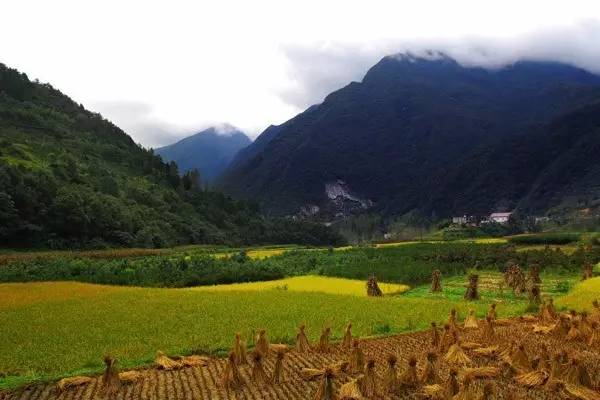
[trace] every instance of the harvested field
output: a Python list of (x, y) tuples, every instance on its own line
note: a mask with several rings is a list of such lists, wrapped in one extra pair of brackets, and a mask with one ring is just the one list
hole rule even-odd
[[(219, 383), (226, 364), (226, 359), (211, 359), (206, 366), (184, 368), (172, 371), (153, 369), (141, 370), (141, 379), (133, 383), (123, 385), (115, 398), (122, 399), (308, 399), (313, 398), (319, 384), (318, 380), (310, 382), (303, 379), (301, 373), (302, 368), (320, 368), (349, 359), (350, 351), (335, 343), (330, 353), (313, 352), (302, 354), (292, 350), (286, 354), (284, 364), (283, 383), (258, 386), (252, 383), (250, 365), (239, 366), (245, 384), (237, 390), (224, 390)], [(540, 355), (542, 342), (551, 350), (556, 349), (565, 350), (572, 356), (578, 356), (592, 378), (591, 385), (600, 388), (600, 348), (589, 348), (581, 342), (566, 342), (563, 337), (544, 336), (533, 334), (533, 323), (513, 320), (509, 326), (496, 326), (496, 339), (491, 340), (502, 350), (509, 347), (514, 342), (523, 343), (529, 360)], [(397, 364), (399, 374), (406, 370), (410, 356), (415, 355), (418, 361), (417, 368), (419, 372), (425, 367), (425, 352), (430, 349), (430, 332), (420, 332), (379, 339), (365, 340), (361, 342), (366, 359), (373, 358), (376, 363), (375, 371), (379, 380), (383, 377), (388, 355), (395, 354), (399, 360)], [(102, 382), (100, 377), (96, 377), (89, 383), (60, 392), (54, 384), (32, 386), (16, 391), (0, 393), (0, 400), (44, 400), (51, 399), (72, 400), (102, 398)], [(496, 394), (494, 399), (562, 399), (557, 391), (546, 390), (542, 387), (527, 388), (518, 384), (512, 379), (502, 376), (489, 379)], [(500, 367), (498, 358), (480, 356), (473, 350), (465, 350), (466, 355), (473, 360), (473, 367), (488, 366)], [(400, 394), (379, 396), (380, 399), (415, 399), (422, 390), (420, 384), (414, 389), (407, 389)], [(477, 342), (487, 345), (492, 343), (482, 342), (480, 330), (460, 331), (461, 343)], [(437, 371), (443, 383), (449, 375), (450, 367), (442, 355), (438, 360)], [(336, 392), (342, 384), (350, 380), (355, 374), (341, 373), (333, 380)], [(482, 394), (486, 379), (475, 379), (471, 387), (477, 396)], [(265, 370), (269, 376), (274, 369), (275, 357), (272, 353), (264, 362)], [(463, 376), (459, 369), (459, 377)]]

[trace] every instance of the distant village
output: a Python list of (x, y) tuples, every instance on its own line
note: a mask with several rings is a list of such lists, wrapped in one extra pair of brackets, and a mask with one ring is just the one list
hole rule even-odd
[[(486, 224), (495, 223), (503, 225), (507, 225), (510, 221), (513, 212), (495, 212), (487, 216), (466, 215), (460, 216), (456, 216), (452, 218), (452, 223), (456, 225), (465, 226), (479, 227)], [(549, 217), (535, 217), (535, 223), (537, 224), (549, 221)]]

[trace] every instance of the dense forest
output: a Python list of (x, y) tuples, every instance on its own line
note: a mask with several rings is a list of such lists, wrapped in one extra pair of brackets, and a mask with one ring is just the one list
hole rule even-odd
[(339, 244), (343, 240), (324, 226), (285, 219), (269, 219), (262, 216), (256, 205), (234, 200), (220, 193), (201, 189), (200, 177), (196, 171), (190, 171), (181, 176), (175, 163), (166, 163), (152, 151), (139, 146), (123, 131), (97, 113), (90, 112), (50, 85), (30, 81), (26, 75), (0, 64), (0, 244), (12, 247), (44, 247), (53, 248), (127, 246), (160, 247), (193, 243), (249, 244), (268, 243)]

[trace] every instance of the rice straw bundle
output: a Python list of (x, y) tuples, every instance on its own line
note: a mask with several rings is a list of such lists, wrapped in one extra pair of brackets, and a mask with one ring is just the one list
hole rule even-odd
[(600, 400), (600, 394), (596, 391), (577, 385), (566, 383), (564, 386), (564, 391), (569, 394), (573, 398), (579, 400)]
[(279, 344), (270, 344), (269, 347), (270, 351), (271, 351), (277, 354), (279, 352), (287, 353), (289, 351), (289, 347), (287, 344), (283, 344), (277, 343)]
[(506, 318), (502, 319), (492, 319), (494, 326), (509, 326), (514, 324), (515, 322), (515, 320), (509, 318)]
[(257, 385), (265, 385), (268, 381), (268, 379), (263, 366), (263, 353), (260, 351), (254, 351), (252, 354), (253, 367), (252, 368), (252, 381)]
[(397, 363), (397, 357), (391, 353), (387, 358), (387, 368), (384, 374), (383, 379), (383, 385), (385, 393), (393, 394), (398, 392), (399, 386), (399, 382), (396, 369)]
[(236, 357), (236, 363), (240, 365), (247, 364), (247, 349), (246, 342), (242, 341), (240, 333), (236, 333), (235, 336), (234, 346), (232, 351), (233, 351)]
[(421, 382), (425, 384), (435, 384), (440, 382), (437, 370), (437, 363), (438, 357), (437, 353), (433, 352), (428, 352), (426, 358), (426, 362), (425, 367), (422, 372), (421, 378)]
[(431, 326), (430, 330), (431, 336), (431, 344), (433, 348), (438, 348), (440, 344), (440, 335), (439, 331), (435, 322), (431, 322)]
[(463, 376), (472, 379), (485, 379), (496, 378), (500, 376), (500, 371), (497, 367), (487, 366), (482, 367), (468, 368), (463, 369)]
[(478, 323), (477, 319), (475, 315), (475, 310), (471, 309), (467, 318), (465, 319), (464, 324), (464, 328), (467, 329), (478, 329)]
[(331, 328), (327, 327), (323, 330), (319, 340), (318, 349), (319, 351), (324, 353), (329, 352), (330, 348), (329, 341), (331, 330)]
[(532, 371), (517, 375), (514, 379), (517, 383), (523, 386), (530, 387), (528, 388), (542, 386), (546, 384), (549, 378), (548, 372), (541, 370), (535, 370), (537, 371)]
[(445, 400), (450, 399), (447, 393), (446, 388), (439, 384), (435, 384), (429, 385), (424, 386), (421, 390), (420, 396), (426, 399), (433, 400)]
[(308, 368), (303, 368), (301, 371), (301, 375), (304, 380), (311, 381), (315, 380), (318, 378), (322, 377), (323, 373), (324, 375), (324, 370), (322, 369)]
[(414, 356), (410, 356), (408, 363), (408, 369), (403, 372), (399, 378), (399, 382), (401, 389), (415, 388), (419, 383), (417, 371), (417, 360)]
[(554, 329), (552, 333), (556, 336), (563, 338), (567, 336), (571, 328), (570, 319), (571, 318), (562, 314), (561, 313), (559, 320)]
[(353, 347), (349, 362), (351, 370), (357, 373), (362, 372), (364, 365), (365, 360), (364, 358), (364, 354), (357, 339), (353, 340)]
[(221, 386), (227, 389), (236, 389), (240, 387), (244, 384), (244, 380), (241, 376), (237, 363), (235, 354), (232, 350), (229, 354), (226, 366), (223, 373), (221, 380)]
[(345, 330), (342, 343), (343, 348), (350, 349), (352, 349), (352, 340), (353, 342), (352, 335), (352, 323), (348, 323)]
[(321, 376), (321, 380), (317, 391), (315, 394), (314, 400), (332, 400), (336, 399), (333, 387), (333, 380), (335, 376), (335, 372), (330, 368), (328, 367), (322, 370)]
[(567, 334), (567, 338), (566, 339), (570, 341), (579, 341), (583, 339), (583, 336), (579, 328), (579, 322), (575, 320), (571, 320), (571, 326)]
[(266, 332), (266, 330), (262, 329), (264, 330), (260, 330), (258, 335), (257, 336), (255, 344), (255, 350), (257, 350), (262, 353), (263, 357), (267, 357), (269, 352), (269, 341)]
[(121, 386), (121, 382), (119, 376), (116, 366), (116, 360), (108, 355), (104, 357), (105, 369), (102, 379), (102, 392), (104, 393), (105, 397), (109, 399), (114, 397), (118, 392)]
[(533, 333), (538, 333), (543, 335), (547, 335), (553, 332), (556, 327), (557, 324), (547, 326), (535, 324), (533, 326)]
[(209, 359), (210, 358), (197, 355), (189, 355), (191, 356), (186, 356), (181, 358), (180, 361), (184, 366), (194, 367), (195, 366), (206, 366), (208, 363)]
[(62, 392), (68, 389), (87, 384), (91, 382), (92, 378), (85, 376), (74, 376), (76, 377), (63, 378), (57, 383), (57, 387), (60, 392)]
[(463, 366), (471, 364), (471, 360), (463, 351), (459, 344), (453, 344), (448, 351), (444, 357), (447, 362), (453, 365), (458, 365)]
[(310, 344), (309, 344), (307, 336), (305, 332), (305, 325), (303, 324), (299, 326), (298, 332), (296, 336), (296, 347), (295, 345), (296, 350), (300, 353), (304, 353), (310, 351)]
[(517, 347), (511, 354), (511, 358), (514, 363), (518, 368), (526, 371), (531, 369), (531, 363), (527, 354), (525, 350), (524, 344), (520, 343)]
[(467, 287), (467, 289), (464, 296), (464, 299), (469, 300), (477, 300), (481, 297), (479, 295), (478, 288), (479, 276), (476, 274), (470, 274), (469, 277), (469, 283)]
[(476, 400), (475, 398), (475, 394), (471, 388), (472, 379), (468, 377), (465, 377), (459, 391), (458, 392), (453, 398), (453, 400)]
[(489, 357), (494, 358), (498, 355), (499, 351), (499, 347), (497, 346), (491, 346), (487, 347), (483, 347), (474, 349), (473, 351), (476, 355), (484, 357)]
[(341, 361), (330, 365), (332, 369), (336, 375), (342, 373), (350, 373), (349, 366), (350, 365), (348, 361)]
[(481, 348), (483, 346), (479, 343), (475, 342), (460, 342), (460, 347), (465, 350), (473, 350)]
[(286, 351), (281, 348), (277, 350), (276, 351), (276, 360), (272, 377), (271, 378), (271, 383), (274, 384), (278, 384), (282, 382), (283, 382), (283, 362), (286, 352)]
[(495, 303), (491, 303), (488, 309), (488, 311), (486, 317), (488, 317), (492, 319), (492, 320), (496, 320), (497, 318), (496, 304)]
[(550, 364), (550, 375), (549, 382), (554, 380), (561, 379), (563, 374), (564, 370), (561, 360), (561, 356), (559, 353), (555, 353), (552, 358)]
[(458, 330), (457, 316), (457, 312), (455, 308), (452, 308), (449, 315), (447, 324), (449, 325), (452, 330)]
[(549, 351), (547, 346), (545, 343), (541, 343), (539, 351), (540, 367), (547, 370), (550, 370), (551, 366), (551, 359)]
[(458, 373), (456, 369), (452, 368), (449, 373), (449, 377), (446, 383), (446, 389), (447, 393), (451, 396), (455, 396), (459, 391), (460, 390), (460, 386), (457, 377)]
[(158, 369), (171, 370), (178, 369), (183, 367), (183, 363), (179, 361), (172, 359), (167, 356), (161, 351), (157, 351), (154, 363)]
[(122, 384), (126, 384), (135, 382), (141, 379), (142, 379), (143, 375), (140, 371), (132, 370), (130, 371), (121, 372), (117, 375), (119, 375), (119, 379)]
[(339, 400), (360, 400), (364, 398), (361, 392), (358, 380), (360, 378), (356, 378), (349, 381), (341, 386), (338, 394)]
[(445, 353), (454, 342), (454, 335), (452, 331), (451, 333), (451, 329), (449, 324), (445, 324), (444, 327), (443, 333), (440, 341), (438, 351), (441, 353)]
[(370, 398), (376, 395), (377, 384), (376, 383), (377, 381), (375, 373), (375, 359), (369, 359), (366, 363), (364, 369), (364, 375), (361, 380), (361, 391), (365, 397)]
[(481, 334), (481, 337), (483, 341), (490, 342), (494, 340), (496, 336), (494, 328), (494, 324), (496, 324), (496, 320), (493, 319), (488, 316), (484, 322), (483, 327)]
[(586, 387), (593, 388), (591, 376), (588, 372), (586, 367), (582, 364), (578, 358), (572, 357), (570, 362), (565, 371), (563, 377), (564, 380), (569, 383)]
[(526, 314), (528, 315), (523, 315), (519, 317), (519, 321), (521, 322), (525, 322), (529, 323), (536, 322), (538, 321), (538, 317), (531, 315)]

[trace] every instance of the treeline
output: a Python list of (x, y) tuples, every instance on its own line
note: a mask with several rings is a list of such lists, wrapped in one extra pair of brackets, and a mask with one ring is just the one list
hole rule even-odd
[(509, 261), (518, 263), (526, 270), (530, 264), (539, 264), (543, 270), (552, 270), (568, 272), (580, 271), (584, 262), (597, 262), (600, 258), (600, 250), (585, 251), (581, 249), (569, 255), (558, 251), (548, 250), (517, 252), (513, 246), (499, 245), (420, 244), (378, 249), (365, 247), (342, 251), (324, 250), (296, 250), (261, 260), (250, 259), (243, 252), (227, 258), (220, 259), (204, 254), (183, 254), (132, 259), (99, 260), (78, 258), (44, 259), (12, 262), (0, 267), (0, 282), (16, 282), (70, 280), (93, 283), (159, 287), (183, 287), (241, 282), (272, 280), (290, 276), (313, 274), (366, 280), (373, 273), (382, 281), (416, 285), (429, 282), (433, 270), (439, 269), (445, 277), (467, 273), (470, 269), (494, 269), (503, 271)]
[(262, 216), (257, 206), (234, 200), (222, 194), (201, 189), (201, 178), (196, 170), (180, 176), (176, 163), (165, 163), (152, 151), (135, 144), (127, 134), (98, 114), (89, 111), (49, 85), (30, 81), (26, 75), (0, 64), (0, 245), (14, 247), (70, 248), (139, 247), (162, 247), (193, 243), (240, 245), (275, 243), (292, 243), (318, 245), (336, 245), (344, 242), (342, 238), (324, 226), (281, 219), (269, 219)]

